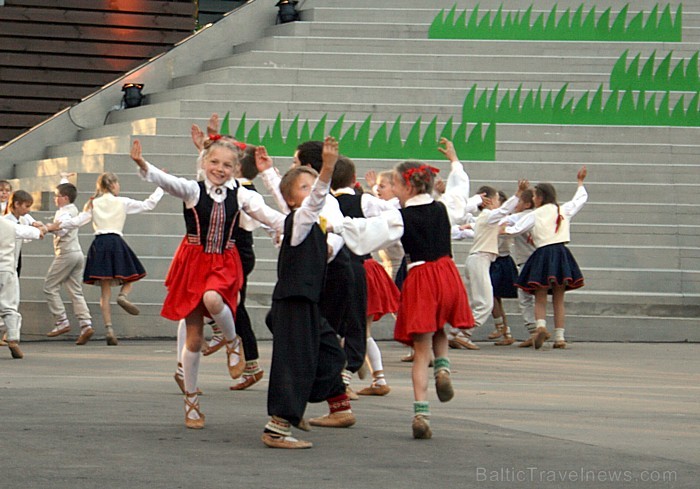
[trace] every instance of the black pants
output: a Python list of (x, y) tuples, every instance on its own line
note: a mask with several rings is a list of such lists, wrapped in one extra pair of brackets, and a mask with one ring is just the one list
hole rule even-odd
[(243, 250), (239, 249), (244, 275), (244, 281), (243, 286), (240, 291), (240, 299), (237, 307), (235, 325), (237, 334), (241, 337), (246, 360), (257, 360), (259, 356), (257, 340), (252, 328), (252, 323), (248, 313), (245, 307), (245, 302), (247, 290), (247, 280), (255, 265), (255, 256), (253, 250)]
[(266, 319), (266, 323), (273, 336), (272, 360), (269, 381), (267, 406), (269, 415), (283, 418), (296, 427), (303, 417), (307, 402), (320, 402), (345, 393), (345, 388), (340, 375), (345, 364), (345, 355), (339, 344), (336, 334), (325, 319), (321, 315), (317, 304), (303, 298), (293, 298), (274, 301)]

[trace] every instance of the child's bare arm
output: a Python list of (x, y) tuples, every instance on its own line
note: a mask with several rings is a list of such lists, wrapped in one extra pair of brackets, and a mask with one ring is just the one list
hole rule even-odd
[(330, 183), (339, 154), (339, 146), (337, 141), (331, 136), (327, 136), (324, 141), (322, 156), (323, 165), (319, 174), (319, 179), (325, 183)]
[(587, 170), (586, 166), (582, 166), (579, 170), (577, 174), (577, 178), (578, 186), (583, 186), (583, 183), (587, 175)]
[(139, 167), (142, 171), (146, 171), (148, 167), (146, 162), (142, 155), (142, 148), (139, 140), (134, 140), (132, 144), (130, 155), (132, 159)]

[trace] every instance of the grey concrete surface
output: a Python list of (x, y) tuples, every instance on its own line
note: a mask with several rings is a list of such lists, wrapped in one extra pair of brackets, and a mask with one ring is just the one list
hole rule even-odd
[[(122, 341), (118, 347), (108, 347), (96, 339), (83, 348), (66, 341), (23, 343), (25, 359), (12, 361), (6, 349), (0, 349), (0, 452), (3, 456), (1, 488), (273, 488), (359, 487), (403, 488), (612, 487), (695, 488), (700, 477), (700, 344), (573, 343), (570, 350), (529, 350), (481, 343), (480, 352), (450, 351), (456, 397), (442, 405), (431, 391), (433, 439), (421, 442), (411, 438), (412, 395), (409, 364), (398, 361), (407, 349), (393, 342), (381, 342), (391, 393), (385, 398), (363, 398), (352, 403), (358, 422), (352, 429), (317, 429), (297, 435), (314, 443), (312, 450), (292, 451), (268, 449), (259, 440), (266, 418), (267, 378), (246, 392), (231, 392), (223, 353), (203, 359), (200, 372), (201, 406), (208, 423), (203, 431), (186, 430), (183, 424), (183, 400), (173, 380), (175, 341)], [(261, 361), (268, 371), (271, 342), (261, 342)], [(327, 407), (317, 403), (306, 410), (309, 416), (323, 414)], [(353, 380), (358, 389), (368, 381)]]

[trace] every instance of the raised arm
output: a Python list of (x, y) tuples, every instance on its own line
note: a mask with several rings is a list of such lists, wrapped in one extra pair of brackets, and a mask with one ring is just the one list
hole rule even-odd
[(582, 208), (587, 201), (588, 195), (584, 185), (584, 181), (587, 175), (587, 168), (584, 166), (579, 169), (577, 176), (577, 182), (578, 186), (576, 191), (572, 200), (561, 205), (562, 213), (569, 219), (575, 216)]

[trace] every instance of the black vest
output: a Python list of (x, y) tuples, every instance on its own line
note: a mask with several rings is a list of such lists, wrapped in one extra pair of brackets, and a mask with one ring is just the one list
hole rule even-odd
[(408, 263), (420, 261), (434, 261), (445, 256), (452, 256), (451, 249), (451, 235), (449, 218), (445, 206), (440, 202), (435, 201), (427, 204), (402, 208), (401, 212), (404, 223), (404, 231), (401, 241), (403, 245), (406, 257)]
[(319, 302), (324, 283), (328, 250), (326, 236), (318, 224), (314, 224), (310, 232), (303, 242), (296, 246), (291, 246), (292, 229), (295, 212), (294, 211), (285, 218), (284, 237), (277, 262), (278, 280), (273, 293), (273, 300), (278, 300), (295, 297), (305, 298), (313, 302)]
[[(361, 202), (362, 194), (340, 194), (336, 196), (341, 211), (344, 216), (354, 218), (365, 218), (364, 214), (362, 210)], [(352, 258), (364, 262), (364, 260), (371, 258), (371, 254), (363, 255), (364, 256), (357, 255), (348, 250)]]
[(225, 250), (235, 247), (235, 241), (232, 236), (234, 228), (238, 227), (238, 216), (237, 187), (233, 189), (227, 189), (227, 196), (223, 203), (224, 217), (224, 226), (222, 230), (210, 230), (210, 223), (215, 204), (212, 198), (207, 194), (204, 182), (198, 182), (200, 189), (200, 195), (198, 203), (193, 208), (189, 209), (183, 204), (183, 211), (185, 220), (188, 243), (203, 246), (205, 253), (212, 253), (221, 254)]

